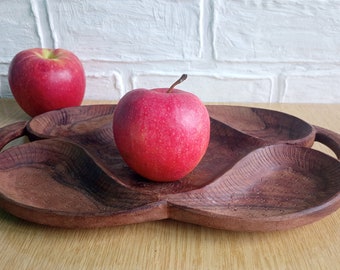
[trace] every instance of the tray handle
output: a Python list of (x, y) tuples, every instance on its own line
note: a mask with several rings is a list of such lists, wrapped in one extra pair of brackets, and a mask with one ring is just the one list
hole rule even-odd
[(22, 121), (11, 124), (10, 124), (4, 127), (0, 128), (0, 150), (4, 148), (8, 143), (17, 138), (24, 136), (26, 133), (26, 127), (27, 121)]
[(340, 134), (337, 133), (332, 131), (318, 126), (314, 126), (316, 133), (315, 141), (317, 141), (325, 145), (331, 149), (335, 154), (337, 157), (339, 161), (340, 159)]

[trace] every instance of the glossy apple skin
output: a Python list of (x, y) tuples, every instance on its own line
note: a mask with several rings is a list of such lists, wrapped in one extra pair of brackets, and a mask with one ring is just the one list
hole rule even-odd
[(150, 180), (164, 182), (179, 180), (191, 172), (199, 164), (207, 149), (210, 138), (210, 119), (207, 109), (197, 96), (191, 93), (176, 89), (169, 93), (165, 92), (169, 89), (163, 88), (149, 90), (145, 89), (138, 89), (128, 92), (119, 102), (114, 112), (113, 123), (113, 133), (115, 142), (122, 157), (130, 168), (142, 176)]
[(34, 48), (19, 52), (12, 60), (8, 72), (8, 79), (11, 91), (16, 101), (23, 110), (32, 117), (45, 112), (66, 107), (77, 106), (81, 104), (84, 96), (86, 83), (84, 70), (82, 64), (76, 55), (69, 51), (62, 49), (50, 49)]

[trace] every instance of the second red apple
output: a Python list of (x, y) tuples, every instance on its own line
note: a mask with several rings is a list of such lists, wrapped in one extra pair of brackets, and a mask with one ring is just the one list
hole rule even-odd
[(82, 64), (76, 55), (70, 51), (63, 49), (32, 48), (19, 52), (12, 60), (9, 68), (8, 77), (10, 87), (14, 97), (23, 110), (32, 117), (45, 112), (62, 108), (80, 105), (83, 99), (85, 90), (85, 73)]

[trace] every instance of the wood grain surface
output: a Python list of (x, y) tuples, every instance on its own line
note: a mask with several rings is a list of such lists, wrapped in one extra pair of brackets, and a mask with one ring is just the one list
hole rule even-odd
[[(21, 220), (5, 212), (0, 209), (0, 239), (1, 243), (0, 254), (1, 269), (184, 269), (337, 269), (340, 264), (339, 254), (340, 250), (340, 215), (339, 211), (315, 223), (287, 231), (259, 233), (234, 232), (214, 229), (168, 220), (158, 221), (107, 228), (84, 230), (68, 230), (38, 225)], [(340, 105), (241, 104), (248, 106), (266, 108), (282, 111), (296, 116), (310, 123), (335, 131), (340, 133)], [(0, 127), (15, 122), (29, 119), (12, 100), (0, 100)], [(328, 148), (318, 143), (313, 147), (330, 155), (335, 156)], [(11, 144), (22, 143), (26, 139), (19, 139)]]

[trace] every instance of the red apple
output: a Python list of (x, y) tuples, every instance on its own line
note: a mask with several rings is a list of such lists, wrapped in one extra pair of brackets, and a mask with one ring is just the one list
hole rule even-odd
[(193, 94), (182, 90), (174, 89), (176, 85), (186, 78), (185, 74), (180, 79), (169, 88), (145, 89), (136, 89), (129, 92), (119, 101), (114, 112), (113, 123), (113, 134), (116, 145), (122, 157), (129, 167), (142, 176), (150, 180), (165, 182), (179, 180), (191, 172), (199, 164), (207, 149), (210, 138), (210, 120), (208, 112), (206, 108), (199, 98)]
[(66, 107), (76, 106), (80, 105), (83, 99), (85, 90), (85, 73), (82, 64), (75, 54), (69, 51), (62, 49), (50, 49), (34, 48), (19, 52), (12, 60), (9, 68), (8, 77), (10, 87), (13, 95), (17, 102), (24, 111), (32, 117), (45, 112)]

